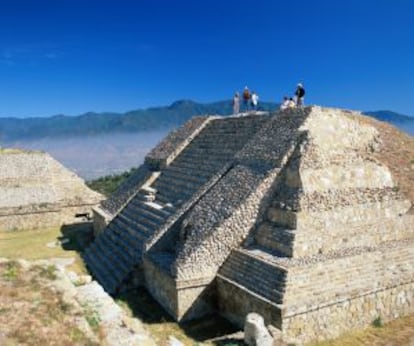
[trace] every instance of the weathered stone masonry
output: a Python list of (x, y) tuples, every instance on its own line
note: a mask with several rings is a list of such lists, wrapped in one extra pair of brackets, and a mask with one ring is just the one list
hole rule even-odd
[(40, 152), (4, 151), (0, 152), (0, 230), (7, 230), (30, 229), (54, 226), (76, 222), (75, 214), (92, 214), (92, 207), (97, 205), (104, 197), (94, 192), (87, 187), (82, 180), (73, 173), (69, 171), (47, 154)]
[(241, 326), (247, 313), (254, 311), (260, 313), (267, 323), (276, 326), (286, 341), (300, 343), (315, 339), (334, 337), (347, 330), (366, 326), (378, 317), (388, 320), (414, 311), (414, 216), (407, 213), (412, 205), (398, 189), (388, 168), (372, 155), (382, 146), (376, 128), (353, 120), (360, 114), (334, 109), (309, 107), (302, 109), (288, 110), (270, 115), (251, 115), (239, 117), (212, 117), (196, 118), (161, 143), (152, 153), (141, 170), (152, 173), (127, 183), (106, 206), (121, 195), (125, 196), (108, 218), (109, 224), (85, 254), (86, 263), (108, 292), (115, 293), (127, 282), (143, 285), (176, 320), (196, 318), (217, 310), (233, 322)]

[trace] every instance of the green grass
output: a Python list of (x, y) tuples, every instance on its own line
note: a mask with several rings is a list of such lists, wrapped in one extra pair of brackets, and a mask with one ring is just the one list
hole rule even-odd
[(20, 271), (20, 267), (17, 262), (11, 261), (13, 262), (8, 262), (6, 265), (6, 267), (3, 273), (3, 278), (7, 281), (14, 281), (17, 279), (18, 279)]
[(372, 326), (376, 328), (380, 328), (383, 327), (384, 324), (381, 318), (382, 317), (378, 317), (372, 321)]
[(47, 265), (49, 266), (40, 268), (39, 275), (40, 277), (45, 278), (52, 281), (53, 280), (54, 280), (57, 278), (56, 273), (56, 267), (53, 265)]
[[(60, 258), (75, 258), (75, 263), (68, 268), (78, 273), (87, 273), (83, 261), (80, 256), (79, 252), (84, 244), (84, 242), (77, 238), (84, 236), (84, 232), (76, 232), (76, 230), (68, 231), (63, 228), (56, 228), (51, 228), (36, 230), (6, 231), (0, 232), (0, 251), (1, 257), (5, 257), (11, 259), (18, 259), (22, 258), (28, 260), (47, 259), (59, 257)], [(45, 246), (49, 243), (58, 243), (63, 236), (67, 237), (70, 241), (68, 243), (51, 248)], [(52, 275), (53, 270), (50, 269), (45, 275)]]
[(90, 308), (86, 306), (84, 306), (84, 316), (89, 325), (92, 329), (94, 332), (98, 332), (100, 327), (100, 323), (101, 321), (99, 316), (97, 312)]

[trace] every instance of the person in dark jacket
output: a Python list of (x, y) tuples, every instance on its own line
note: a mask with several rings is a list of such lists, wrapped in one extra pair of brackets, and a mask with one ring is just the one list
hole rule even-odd
[(296, 106), (301, 108), (302, 107), (304, 106), (304, 102), (305, 90), (302, 84), (300, 82), (297, 86), (295, 93), (296, 101)]

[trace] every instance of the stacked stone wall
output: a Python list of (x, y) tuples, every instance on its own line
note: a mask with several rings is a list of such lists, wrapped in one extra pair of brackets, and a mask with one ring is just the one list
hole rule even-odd
[(283, 338), (288, 342), (302, 344), (314, 340), (319, 340), (336, 338), (343, 333), (358, 329), (364, 328), (372, 323), (379, 318), (385, 322), (414, 313), (414, 283), (411, 282), (406, 284), (393, 286), (350, 299), (345, 299), (341, 301), (337, 301), (333, 304), (301, 314), (294, 315), (283, 318)]
[(81, 179), (60, 164), (47, 154), (39, 152), (13, 152), (0, 155), (0, 230), (30, 229), (60, 225), (79, 221), (74, 215), (79, 214), (92, 215), (92, 207), (97, 205), (102, 199), (101, 195), (89, 189)]
[(77, 214), (85, 214), (92, 215), (92, 209), (93, 205), (82, 205), (84, 206), (67, 207), (63, 207), (52, 209), (43, 209), (42, 211), (23, 213), (17, 209), (9, 214), (4, 214), (0, 215), (0, 231), (14, 231), (24, 229), (26, 230), (60, 226), (63, 225), (76, 223), (82, 221), (74, 216)]
[(346, 225), (315, 229), (310, 233), (308, 229), (296, 230), (285, 229), (268, 222), (261, 225), (255, 236), (259, 243), (268, 248), (280, 251), (290, 257), (302, 257), (311, 256), (319, 254), (325, 254), (332, 251), (337, 251), (360, 246), (376, 246), (382, 243), (397, 240), (409, 239), (414, 237), (414, 232), (411, 227), (414, 223), (414, 215), (403, 215), (395, 218), (352, 226)]
[(92, 209), (93, 217), (93, 225), (94, 235), (97, 236), (104, 231), (104, 230), (108, 225), (113, 218), (114, 216), (108, 212), (100, 206), (97, 206)]
[(242, 286), (229, 281), (224, 277), (219, 274), (217, 278), (218, 302), (219, 310), (225, 317), (241, 328), (243, 328), (245, 320), (245, 316), (252, 312), (260, 312), (266, 322), (271, 321), (275, 327), (281, 328), (281, 306), (273, 303), (264, 299), (259, 295), (247, 290)]
[(178, 305), (176, 285), (175, 281), (169, 274), (169, 273), (163, 270), (158, 266), (153, 263), (149, 258), (144, 258), (144, 267), (145, 283), (147, 288), (151, 293), (151, 294), (164, 308), (171, 316), (176, 316), (178, 312)]
[(298, 257), (310, 256), (321, 253), (325, 254), (331, 251), (337, 251), (355, 247), (368, 246), (377, 246), (383, 243), (398, 240), (402, 240), (414, 237), (414, 233), (411, 226), (414, 224), (414, 219), (412, 215), (404, 215), (393, 218), (385, 219), (381, 222), (377, 221), (370, 223), (356, 225), (350, 224), (348, 227), (344, 226), (333, 226), (327, 229), (318, 229), (313, 232), (311, 238), (306, 231), (297, 231), (293, 248), (293, 256)]
[[(284, 311), (284, 317), (308, 311), (346, 299), (352, 299), (356, 297), (374, 292), (380, 289), (387, 289), (394, 286), (406, 284), (414, 281), (414, 238), (400, 241), (389, 242), (377, 247), (366, 247), (354, 248), (347, 251), (317, 256), (301, 259), (282, 261), (283, 266), (289, 267), (283, 303), (286, 307)], [(309, 292), (313, 293), (309, 297)]]

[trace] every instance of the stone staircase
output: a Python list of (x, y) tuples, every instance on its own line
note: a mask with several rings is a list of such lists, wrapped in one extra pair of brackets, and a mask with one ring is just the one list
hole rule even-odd
[[(219, 289), (219, 299), (228, 316), (232, 314), (231, 308), (237, 300), (244, 300), (255, 301), (253, 305), (243, 305), (246, 311), (241, 310), (233, 313), (243, 316), (252, 311), (259, 313), (269, 322), (280, 329), (282, 307), (287, 283), (288, 265), (292, 256), (292, 244), (295, 239), (295, 230), (288, 229), (266, 219), (258, 228), (254, 234), (253, 243), (248, 246), (233, 250), (221, 268), (217, 277)], [(234, 322), (239, 324), (244, 322), (236, 318)]]
[[(281, 266), (271, 263), (272, 256), (276, 256), (264, 248), (257, 246), (247, 249), (240, 249), (234, 250), (228, 259), (221, 268), (219, 273), (219, 277), (243, 289), (253, 293), (265, 301), (275, 304), (281, 304), (285, 285), (286, 275), (286, 270)], [(267, 257), (269, 260), (263, 260)]]
[(152, 186), (157, 192), (156, 199), (164, 203), (170, 203), (177, 207), (192, 197), (197, 190), (209, 180), (227, 163), (231, 162), (234, 156), (269, 118), (268, 116), (247, 116), (243, 118), (235, 118), (215, 119), (210, 122), (206, 127), (176, 159), (162, 172), (160, 176)]
[(281, 227), (277, 224), (270, 221), (267, 221), (260, 225), (256, 233), (254, 238), (257, 244), (262, 247), (281, 254), (288, 257), (292, 257), (293, 253), (292, 249), (295, 238), (295, 230), (288, 229), (285, 227)]
[(182, 204), (189, 201), (200, 188), (205, 184), (227, 164), (232, 161), (234, 156), (261, 127), (270, 117), (254, 115), (241, 118), (223, 118), (213, 119), (190, 143), (171, 164), (161, 171), (159, 177), (149, 186), (142, 188), (116, 216), (90, 247), (84, 252), (84, 259), (89, 269), (107, 291), (112, 294), (116, 292), (124, 280), (133, 269), (141, 264), (146, 241), (159, 229), (165, 224), (170, 216), (177, 212)]
[(84, 256), (86, 264), (108, 293), (114, 294), (126, 277), (141, 261), (142, 250), (146, 240), (159, 228), (174, 211), (173, 208), (145, 200), (146, 196), (140, 192), (128, 204), (112, 221), (108, 226), (103, 233), (99, 235), (89, 248), (85, 251)]

